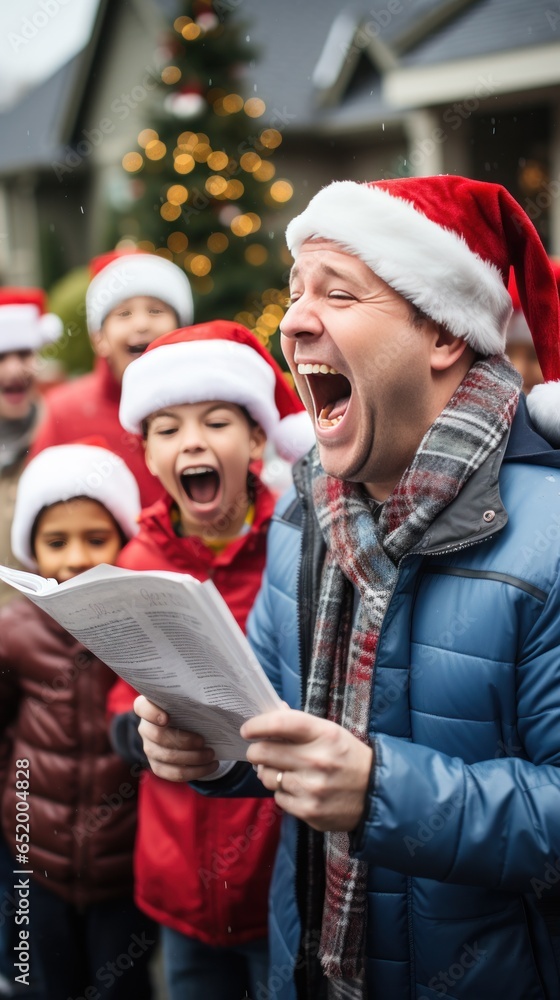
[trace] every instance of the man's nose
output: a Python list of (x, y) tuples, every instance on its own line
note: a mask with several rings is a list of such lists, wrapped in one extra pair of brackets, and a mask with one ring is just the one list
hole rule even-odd
[(290, 305), (281, 322), (281, 332), (284, 337), (291, 338), (306, 334), (319, 335), (323, 332), (323, 325), (316, 305), (316, 300), (310, 295), (303, 295)]

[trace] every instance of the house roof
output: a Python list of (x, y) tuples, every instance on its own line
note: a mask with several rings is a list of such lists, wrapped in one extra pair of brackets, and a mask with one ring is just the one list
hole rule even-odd
[[(88, 99), (96, 61), (102, 53), (104, 33), (111, 28), (109, 19), (118, 15), (117, 0), (99, 0), (97, 14), (88, 43), (82, 50), (40, 85), (27, 92), (12, 106), (0, 113), (0, 176), (14, 174), (22, 171), (48, 169), (56, 161), (63, 159), (79, 121), (80, 109)], [(126, 0), (134, 5), (139, 16), (148, 27), (154, 23), (154, 15), (166, 21), (173, 17), (177, 0)]]
[(46, 168), (57, 159), (64, 144), (69, 95), (75, 95), (80, 76), (84, 56), (80, 53), (67, 63), (40, 86), (28, 92), (14, 105), (0, 115), (0, 136), (6, 136), (6, 141), (0, 142), (0, 174), (9, 174), (36, 168)]
[[(560, 82), (560, 58), (555, 59), (554, 46), (560, 46), (560, 23), (553, 23), (549, 0), (459, 0), (353, 0), (343, 8), (338, 0), (244, 0), (238, 12), (258, 53), (247, 73), (254, 91), (267, 103), (267, 120), (292, 133), (330, 133), (345, 130), (356, 131), (401, 119), (403, 108), (439, 103), (460, 96), (462, 86), (469, 96), (469, 73), (460, 70), (471, 66), (471, 84), (483, 55), (497, 59), (509, 52), (520, 53), (534, 66), (540, 62), (539, 73), (531, 75), (529, 64), (523, 77), (509, 69), (502, 82), (502, 91)], [(100, 42), (102, 22), (109, 8), (108, 0), (100, 0), (99, 14), (89, 45), (36, 89), (24, 95), (16, 105), (0, 114), (0, 135), (10, 139), (0, 143), (0, 175), (47, 167), (62, 157), (65, 145), (70, 142), (78, 111), (86, 95), (88, 78)], [(149, 0), (168, 19), (177, 11), (177, 0)], [(454, 92), (445, 93), (446, 79), (455, 71)], [(427, 74), (440, 67), (440, 75), (427, 79)], [(135, 0), (141, 8), (148, 0)]]
[[(395, 119), (404, 105), (414, 108), (414, 86), (408, 87), (408, 100), (394, 102), (385, 82), (399, 72), (426, 68), (445, 64), (465, 66), (482, 55), (526, 49), (532, 60), (534, 48), (556, 44), (560, 48), (560, 17), (557, 31), (551, 22), (550, 0), (460, 0), (355, 0), (341, 10), (340, 0), (288, 0), (282, 4), (257, 0), (244, 0), (242, 11), (251, 39), (261, 53), (250, 73), (256, 90), (266, 103), (269, 117), (284, 117), (287, 131), (306, 132), (311, 128), (318, 132), (352, 128), (358, 129)], [(325, 79), (331, 66), (330, 94), (326, 101), (317, 84), (317, 69), (325, 68)], [(356, 79), (348, 78), (347, 55), (355, 63)], [(349, 40), (349, 22), (354, 22), (354, 45)], [(336, 71), (344, 84), (337, 92)], [(466, 79), (464, 96), (469, 96), (470, 81)], [(558, 82), (552, 71), (551, 83)], [(370, 62), (367, 73), (363, 62)], [(560, 75), (560, 56), (557, 61)]]
[(424, 65), (472, 58), (485, 54), (548, 44), (555, 41), (560, 45), (560, 30), (554, 30), (554, 23), (551, 19), (551, 0), (504, 0), (478, 0), (461, 12), (441, 30), (426, 38), (412, 51), (404, 55), (401, 61), (403, 65)]

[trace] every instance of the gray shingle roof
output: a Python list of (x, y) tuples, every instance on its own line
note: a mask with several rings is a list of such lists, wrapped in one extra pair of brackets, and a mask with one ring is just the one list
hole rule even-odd
[[(282, 5), (273, 0), (243, 0), (240, 12), (248, 26), (248, 33), (261, 53), (250, 73), (257, 91), (266, 103), (270, 114), (283, 111), (295, 117), (289, 119), (288, 130), (303, 131), (312, 127), (322, 131), (390, 120), (395, 114), (382, 98), (379, 73), (372, 64), (369, 80), (362, 78), (361, 87), (334, 107), (318, 108), (313, 83), (313, 72), (323, 49), (333, 22), (343, 9), (355, 15), (357, 25), (361, 18), (371, 34), (389, 46), (398, 48), (400, 39), (436, 12), (449, 5), (449, 0), (383, 0), (358, 0), (343, 8), (339, 0), (283, 0)], [(462, 60), (489, 53), (560, 42), (560, 20), (556, 32), (550, 22), (551, 0), (470, 0), (442, 25), (398, 58), (402, 66), (421, 66), (441, 62)]]
[[(400, 40), (442, 8), (460, 5), (460, 0), (356, 0), (344, 6), (337, 0), (244, 0), (239, 4), (230, 4), (247, 27), (247, 33), (259, 52), (254, 64), (247, 71), (247, 84), (266, 102), (268, 119), (293, 132), (324, 131), (358, 128), (397, 117), (382, 96), (382, 78), (379, 68), (368, 62), (364, 73), (363, 61), (369, 58), (365, 51), (361, 54), (362, 65), (355, 80), (332, 106), (322, 106), (312, 77), (334, 22), (344, 10), (376, 40), (398, 49)], [(454, 62), (489, 53), (560, 42), (560, 20), (551, 19), (551, 0), (466, 0), (463, 8), (450, 15), (450, 19), (400, 56), (401, 66), (423, 66), (450, 61)], [(45, 168), (62, 155), (72, 108), (83, 87), (85, 49), (49, 79), (0, 116), (0, 174), (35, 168)], [(177, 0), (152, 0), (168, 16)], [(344, 62), (343, 48), (331, 39), (331, 51)]]
[(69, 95), (74, 95), (80, 74), (82, 55), (78, 54), (39, 87), (26, 93), (20, 101), (0, 115), (0, 175), (29, 169), (46, 168), (58, 157), (67, 139), (65, 132), (68, 111)]
[(554, 43), (560, 44), (560, 21), (550, 17), (554, 7), (558, 8), (556, 13), (560, 16), (560, 7), (548, 0), (486, 0), (478, 0), (443, 29), (428, 38), (401, 60), (406, 65), (424, 65), (470, 58), (489, 53)]

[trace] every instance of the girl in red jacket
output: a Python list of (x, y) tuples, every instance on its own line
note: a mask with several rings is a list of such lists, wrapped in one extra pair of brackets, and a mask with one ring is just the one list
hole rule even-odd
[[(184, 571), (201, 580), (211, 577), (243, 629), (258, 589), (265, 561), (266, 536), (275, 500), (251, 469), (261, 459), (268, 435), (281, 455), (292, 458), (310, 448), (313, 439), (310, 421), (271, 356), (245, 328), (230, 322), (218, 321), (176, 331), (157, 339), (125, 371), (119, 416), (126, 431), (144, 433), (147, 465), (166, 490), (166, 497), (142, 513), (139, 535), (123, 551), (118, 564), (131, 569)], [(244, 996), (258, 997), (267, 982), (267, 916), (269, 883), (277, 843), (278, 815), (273, 799), (208, 799), (190, 788), (161, 780), (148, 772), (141, 788), (135, 862), (137, 905), (161, 924), (164, 964), (170, 1000), (241, 1000)], [(119, 680), (108, 703), (115, 717), (112, 742), (130, 760), (143, 759), (132, 706), (136, 692)], [(217, 765), (216, 777), (231, 765)]]
[[(2, 828), (13, 857), (16, 917), (15, 983), (30, 985), (30, 968), (42, 972), (45, 1000), (84, 996), (126, 1000), (151, 997), (147, 964), (154, 941), (153, 926), (133, 903), (132, 856), (135, 832), (138, 774), (113, 752), (107, 735), (106, 696), (115, 679), (111, 670), (33, 603), (20, 598), (0, 611), (0, 724), (3, 732), (2, 757), (5, 764), (1, 802)], [(114, 563), (124, 543), (138, 530), (139, 487), (123, 461), (107, 449), (81, 443), (48, 448), (31, 462), (19, 480), (12, 531), (12, 550), (23, 565), (61, 583), (100, 563)]]

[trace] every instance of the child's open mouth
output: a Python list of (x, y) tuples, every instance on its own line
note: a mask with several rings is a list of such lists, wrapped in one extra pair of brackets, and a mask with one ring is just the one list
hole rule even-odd
[(298, 364), (298, 373), (306, 376), (307, 383), (313, 399), (317, 423), (321, 428), (327, 428), (335, 426), (341, 421), (348, 407), (352, 390), (349, 380), (339, 372), (325, 364)]
[(133, 356), (137, 356), (143, 354), (148, 347), (148, 343), (137, 344), (127, 345), (127, 352)]
[(180, 475), (180, 479), (181, 485), (189, 500), (198, 504), (208, 504), (214, 501), (218, 493), (220, 482), (220, 477), (216, 470), (209, 466), (198, 466), (184, 470)]

